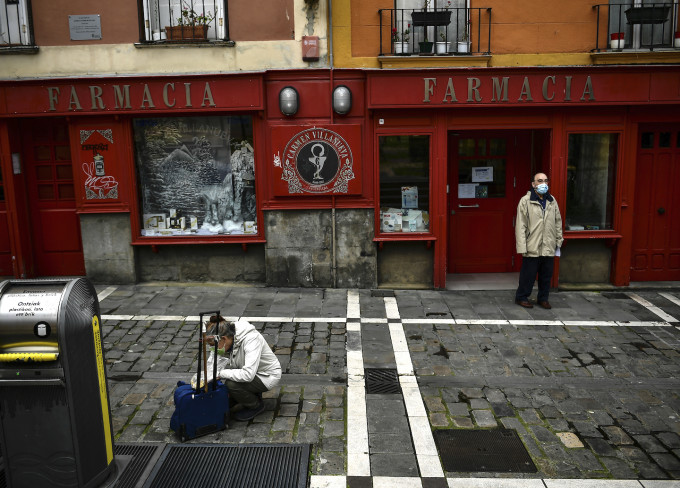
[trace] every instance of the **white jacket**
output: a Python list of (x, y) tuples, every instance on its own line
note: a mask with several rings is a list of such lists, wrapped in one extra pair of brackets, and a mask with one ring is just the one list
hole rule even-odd
[[(269, 390), (277, 385), (281, 378), (281, 367), (278, 359), (269, 346), (262, 335), (257, 331), (253, 325), (244, 320), (240, 320), (235, 323), (235, 334), (233, 346), (224, 358), (218, 358), (218, 375), (222, 379), (238, 382), (251, 382), (256, 375)], [(210, 377), (213, 368), (211, 364), (208, 369)], [(212, 355), (209, 362), (212, 363)]]

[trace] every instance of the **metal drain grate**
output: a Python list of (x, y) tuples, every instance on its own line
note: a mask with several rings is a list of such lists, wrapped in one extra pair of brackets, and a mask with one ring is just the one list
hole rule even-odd
[[(130, 443), (128, 444), (115, 444), (114, 447), (115, 456), (130, 456), (132, 459), (125, 467), (119, 478), (115, 483), (114, 488), (133, 488), (140, 485), (148, 476), (151, 469), (163, 450), (165, 444), (149, 443)], [(7, 482), (5, 477), (4, 466), (0, 457), (0, 488), (7, 488)]]
[(166, 447), (143, 488), (182, 488), (216, 486), (235, 488), (245, 487), (254, 488), (306, 488), (310, 450), (310, 445), (252, 444), (248, 445), (174, 444)]
[(132, 459), (125, 469), (116, 483), (114, 488), (134, 488), (147, 479), (154, 465), (162, 453), (165, 444), (147, 443), (126, 443), (122, 444), (114, 444), (115, 456), (132, 456)]
[(537, 470), (516, 431), (509, 429), (494, 429), (492, 430), (437, 430), (433, 432), (435, 442), (440, 454), (445, 471), (452, 472), (500, 472), (523, 473), (535, 473)]
[(380, 289), (372, 289), (371, 292), (371, 297), (395, 297), (395, 295), (394, 290)]
[(608, 299), (625, 299), (630, 300), (630, 298), (627, 294), (618, 292), (605, 292), (600, 295)]
[(366, 394), (397, 394), (401, 393), (401, 389), (398, 376), (396, 369), (373, 369), (367, 368), (365, 371), (365, 378)]

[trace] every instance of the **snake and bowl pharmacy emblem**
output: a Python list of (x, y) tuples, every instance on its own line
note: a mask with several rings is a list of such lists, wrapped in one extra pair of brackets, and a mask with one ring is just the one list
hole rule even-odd
[(322, 128), (311, 128), (296, 134), (288, 143), (283, 155), (283, 171), (281, 179), (288, 182), (288, 190), (290, 194), (307, 192), (319, 194), (326, 193), (348, 193), (348, 181), (354, 179), (352, 154), (349, 145), (338, 133)]

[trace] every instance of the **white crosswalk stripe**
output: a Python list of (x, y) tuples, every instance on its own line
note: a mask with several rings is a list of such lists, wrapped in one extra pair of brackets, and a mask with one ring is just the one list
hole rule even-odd
[(645, 307), (653, 313), (660, 317), (663, 321), (670, 322), (677, 322), (677, 319), (670, 315), (637, 294), (636, 293), (628, 292), (627, 295), (638, 303)]

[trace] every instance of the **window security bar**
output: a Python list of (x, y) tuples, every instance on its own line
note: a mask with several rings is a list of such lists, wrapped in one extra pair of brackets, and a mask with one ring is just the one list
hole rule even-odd
[(432, 10), (416, 9), (382, 9), (378, 11), (380, 19), (379, 33), (380, 41), (380, 55), (448, 55), (491, 54), (491, 8), (441, 7)]
[(140, 30), (140, 43), (163, 43), (167, 42), (200, 43), (229, 40), (228, 17), (228, 0), (138, 0), (141, 21)]
[(34, 41), (30, 0), (0, 0), (0, 49), (18, 49), (24, 47), (35, 47)]
[(639, 0), (633, 0), (626, 3), (597, 4), (592, 7), (596, 10), (595, 46), (592, 52), (613, 51), (647, 51), (680, 49), (680, 39), (676, 40), (675, 36), (679, 29), (679, 9), (678, 0), (650, 2)]

